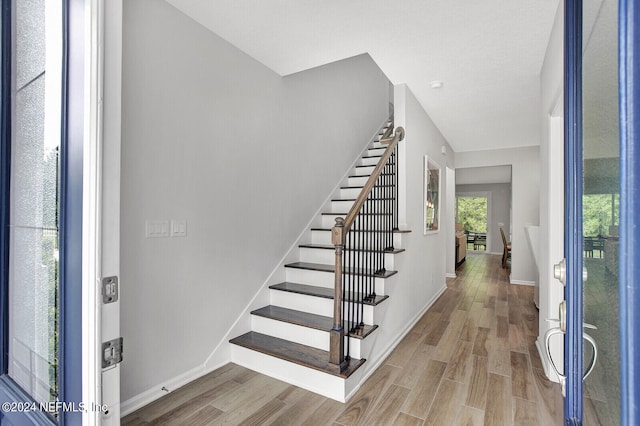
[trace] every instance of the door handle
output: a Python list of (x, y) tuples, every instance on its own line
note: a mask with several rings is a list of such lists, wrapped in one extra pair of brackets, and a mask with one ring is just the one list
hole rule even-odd
[[(558, 327), (556, 327), (548, 330), (545, 334), (545, 354), (552, 368), (559, 379), (561, 386), (562, 395), (566, 397), (566, 376), (559, 371), (551, 354), (550, 345), (551, 337), (557, 334), (565, 334), (565, 331)], [(589, 376), (594, 369), (597, 361), (598, 352), (598, 348), (596, 343), (592, 336), (584, 332), (583, 333), (583, 339), (587, 341), (591, 344), (593, 349), (591, 358), (583, 375), (583, 381)], [(590, 324), (584, 324), (585, 328), (597, 329), (598, 328)]]
[(563, 285), (567, 285), (565, 284), (566, 278), (566, 259), (562, 258), (560, 262), (554, 265), (554, 278), (561, 282)]
[[(588, 377), (595, 367), (597, 359), (598, 352), (598, 348), (596, 343), (592, 336), (584, 332), (583, 333), (583, 339), (587, 341), (592, 345), (593, 349), (591, 359), (588, 365), (586, 370), (583, 375), (583, 381)], [(596, 328), (595, 325), (591, 327)]]
[[(560, 262), (554, 265), (554, 278), (556, 279), (566, 287), (566, 260), (564, 257)], [(586, 282), (588, 278), (588, 272), (586, 266), (583, 265), (583, 282)]]

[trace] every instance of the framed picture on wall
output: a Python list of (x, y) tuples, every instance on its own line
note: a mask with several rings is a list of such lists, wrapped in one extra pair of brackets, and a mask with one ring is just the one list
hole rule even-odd
[(440, 221), (440, 213), (441, 171), (440, 167), (437, 163), (425, 156), (424, 157), (424, 200), (423, 205), (424, 231), (424, 235), (432, 233), (438, 232)]

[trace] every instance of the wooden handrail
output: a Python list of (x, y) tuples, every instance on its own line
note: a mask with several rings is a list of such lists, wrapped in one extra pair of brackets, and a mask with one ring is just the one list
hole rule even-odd
[(396, 128), (396, 131), (393, 137), (389, 137), (391, 126), (389, 126), (387, 136), (380, 139), (380, 143), (388, 145), (383, 155), (367, 181), (360, 194), (344, 220), (342, 236), (344, 237), (351, 227), (359, 211), (369, 195), (386, 164), (394, 149), (397, 144), (404, 139), (404, 129), (401, 127)]

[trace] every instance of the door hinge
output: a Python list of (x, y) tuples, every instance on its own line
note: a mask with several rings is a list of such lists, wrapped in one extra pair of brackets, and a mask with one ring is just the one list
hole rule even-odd
[(110, 277), (106, 277), (102, 279), (102, 298), (103, 304), (107, 304), (115, 302), (118, 300), (118, 276), (112, 276)]
[(102, 343), (102, 368), (107, 368), (115, 365), (119, 363), (123, 360), (123, 339), (124, 338), (121, 337)]

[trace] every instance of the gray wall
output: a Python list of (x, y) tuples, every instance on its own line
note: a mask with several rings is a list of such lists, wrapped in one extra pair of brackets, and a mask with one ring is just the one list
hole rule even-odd
[[(395, 126), (403, 126), (406, 131), (405, 140), (399, 143), (399, 157), (400, 227), (412, 231), (402, 235), (402, 247), (407, 250), (396, 257), (394, 268), (399, 271), (395, 283), (389, 286), (389, 297), (382, 323), (377, 332), (376, 345), (372, 351), (372, 358), (380, 355), (383, 349), (405, 332), (412, 321), (416, 320), (446, 287), (446, 270), (447, 246), (454, 243), (454, 239), (446, 228), (446, 218), (454, 213), (448, 211), (446, 197), (448, 185), (452, 184), (447, 179), (446, 167), (453, 165), (453, 153), (447, 142), (406, 84), (395, 85), (394, 95), (395, 117)], [(425, 154), (440, 166), (441, 176), (440, 223), (444, 225), (436, 232), (424, 236), (423, 208), (424, 196), (424, 158)], [(369, 358), (363, 367), (370, 368), (367, 364), (374, 365), (377, 360)], [(441, 153), (442, 145), (446, 148), (447, 155)]]
[(498, 184), (456, 185), (456, 196), (473, 193), (487, 193), (491, 204), (488, 206), (489, 214), (487, 228), (487, 251), (493, 253), (502, 253), (503, 249), (503, 245), (499, 230), (499, 223), (504, 223), (503, 229), (508, 240), (510, 232), (510, 216), (511, 194), (511, 184), (503, 183)]
[[(139, 0), (124, 3), (123, 32), (123, 76), (121, 254), (122, 333), (128, 345), (122, 368), (122, 400), (130, 399), (202, 365), (372, 136), (388, 115), (389, 82), (367, 54), (283, 78), (183, 15), (163, 1)], [(145, 238), (145, 220), (171, 220), (187, 220), (187, 238)]]

